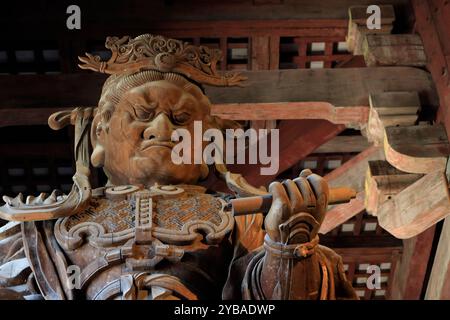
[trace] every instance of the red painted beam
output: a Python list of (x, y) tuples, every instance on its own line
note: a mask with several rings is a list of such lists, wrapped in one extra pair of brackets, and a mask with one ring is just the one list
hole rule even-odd
[[(237, 165), (228, 165), (229, 171), (240, 173), (246, 178), (248, 182), (255, 186), (267, 185), (274, 180), (278, 174), (286, 170), (300, 161), (311, 153), (317, 148), (337, 135), (346, 128), (342, 125), (335, 125), (327, 121), (321, 120), (287, 120), (281, 122), (279, 126), (279, 169), (277, 174), (273, 175), (261, 175), (260, 172), (261, 167), (267, 167), (268, 165), (253, 164)], [(270, 147), (267, 149), (270, 151)]]

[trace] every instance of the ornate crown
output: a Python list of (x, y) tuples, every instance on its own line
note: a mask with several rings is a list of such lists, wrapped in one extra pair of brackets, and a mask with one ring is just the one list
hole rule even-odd
[(221, 50), (213, 49), (203, 46), (195, 46), (182, 41), (149, 34), (145, 34), (132, 39), (128, 35), (121, 38), (115, 37), (107, 37), (105, 47), (111, 50), (112, 54), (111, 58), (107, 61), (101, 61), (100, 56), (95, 56), (86, 52), (86, 57), (79, 57), (79, 60), (84, 63), (79, 65), (80, 68), (108, 74), (129, 73), (137, 72), (143, 69), (155, 69), (164, 72), (177, 72), (199, 83), (217, 86), (233, 86), (238, 85), (247, 78), (235, 73), (229, 73), (221, 76), (216, 69), (217, 62), (221, 60), (222, 56)]

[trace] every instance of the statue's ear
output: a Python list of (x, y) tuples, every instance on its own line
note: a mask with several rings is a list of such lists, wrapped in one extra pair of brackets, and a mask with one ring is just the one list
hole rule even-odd
[(101, 116), (99, 112), (97, 112), (93, 120), (91, 128), (91, 132), (90, 134), (93, 151), (91, 155), (91, 162), (94, 167), (102, 167), (104, 164), (105, 155), (105, 151), (103, 145), (105, 131), (103, 127)]

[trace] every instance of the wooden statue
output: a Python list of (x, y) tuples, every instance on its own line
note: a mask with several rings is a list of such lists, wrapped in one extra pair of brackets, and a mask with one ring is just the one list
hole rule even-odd
[[(0, 217), (11, 221), (0, 229), (0, 299), (322, 299), (358, 299), (346, 277), (341, 258), (330, 249), (319, 245), (318, 231), (329, 202), (350, 198), (336, 190), (330, 190), (322, 178), (306, 169), (297, 179), (271, 183), (268, 191), (250, 186), (241, 176), (227, 171), (223, 164), (174, 164), (171, 160), (171, 134), (177, 128), (184, 128), (192, 132), (194, 120), (202, 121), (204, 130), (211, 128), (227, 129), (237, 124), (210, 116), (210, 102), (202, 91), (201, 84), (224, 86), (238, 85), (244, 79), (237, 74), (219, 75), (215, 66), (221, 55), (219, 51), (190, 45), (180, 41), (146, 34), (135, 38), (107, 38), (106, 45), (112, 52), (111, 60), (105, 62), (89, 54), (81, 59), (81, 68), (111, 74), (104, 84), (98, 107), (56, 113), (49, 118), (50, 127), (57, 129), (69, 124), (75, 125), (75, 143), (76, 169), (72, 191), (67, 195), (54, 191), (52, 195), (4, 197), (6, 204), (0, 208)], [(230, 206), (230, 196), (206, 190), (198, 182), (215, 173), (225, 180), (236, 198)], [(109, 180), (106, 186), (92, 189), (89, 181), (90, 163), (96, 167), (102, 167)], [(93, 151), (89, 155), (89, 142)]]

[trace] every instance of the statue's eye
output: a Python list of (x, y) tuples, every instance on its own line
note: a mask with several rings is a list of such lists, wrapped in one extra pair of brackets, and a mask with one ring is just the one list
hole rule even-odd
[(185, 124), (190, 121), (191, 117), (191, 115), (190, 114), (186, 112), (182, 112), (182, 113), (173, 114), (173, 119), (175, 123), (181, 125)]
[(137, 119), (141, 121), (148, 121), (152, 119), (154, 115), (154, 111), (147, 109), (142, 106), (135, 106), (134, 108), (134, 112)]

